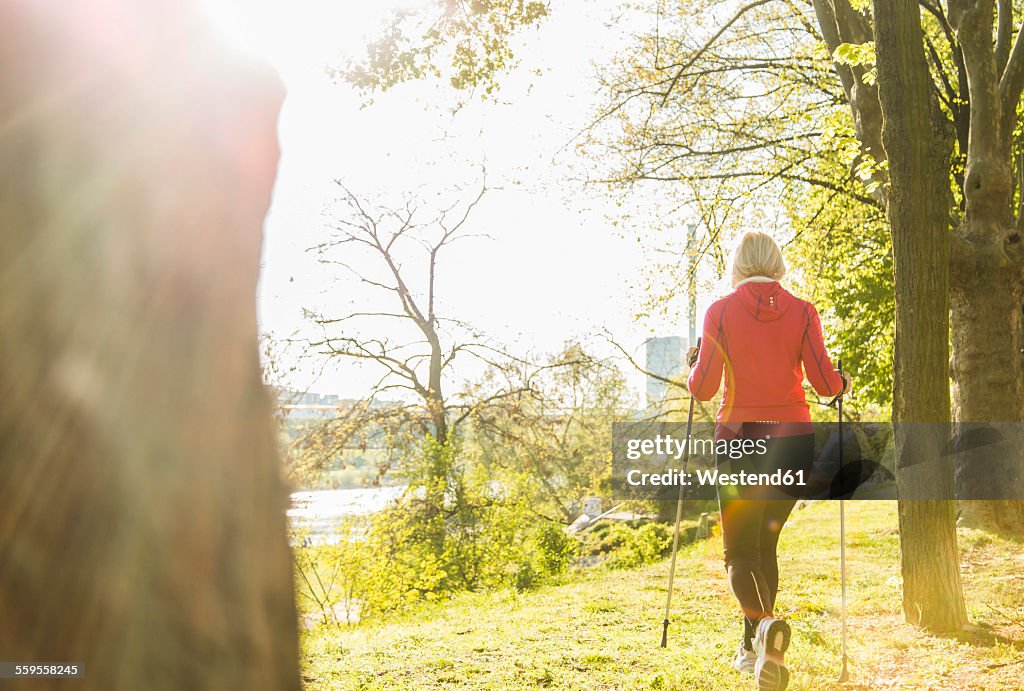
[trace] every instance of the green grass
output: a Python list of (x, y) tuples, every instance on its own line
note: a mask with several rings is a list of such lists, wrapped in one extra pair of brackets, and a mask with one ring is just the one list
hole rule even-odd
[[(461, 688), (526, 689), (751, 689), (753, 682), (733, 671), (728, 663), (740, 640), (740, 616), (724, 574), (720, 537), (687, 546), (679, 558), (668, 649), (659, 648), (669, 561), (633, 570), (584, 572), (571, 583), (522, 594), (508, 591), (459, 595), (448, 602), (385, 621), (371, 622), (352, 628), (315, 628), (302, 635), (306, 689), (438, 689)], [(849, 647), (851, 683), (841, 687), (833, 682), (839, 668), (838, 504), (820, 503), (795, 512), (779, 546), (782, 583), (776, 611), (793, 625), (794, 639), (787, 660), (792, 674), (791, 689), (1016, 689), (1024, 686), (1024, 545), (973, 530), (960, 531), (964, 584), (973, 630), (953, 636), (935, 636), (903, 622), (900, 601), (900, 569), (894, 502), (847, 502)]]

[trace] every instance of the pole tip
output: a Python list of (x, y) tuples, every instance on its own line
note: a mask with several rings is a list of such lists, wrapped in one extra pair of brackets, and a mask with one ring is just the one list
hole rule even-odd
[(665, 649), (667, 646), (667, 633), (669, 624), (669, 620), (666, 618), (663, 622), (663, 629), (660, 647)]
[(838, 679), (837, 680), (838, 683), (843, 683), (847, 682), (849, 678), (847, 664), (847, 660), (844, 655), (842, 663), (842, 668)]

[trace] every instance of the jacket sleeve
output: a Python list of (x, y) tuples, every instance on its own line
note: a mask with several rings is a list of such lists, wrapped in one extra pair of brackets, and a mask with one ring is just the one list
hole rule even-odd
[(697, 360), (690, 372), (687, 383), (688, 389), (697, 400), (704, 401), (710, 400), (717, 392), (722, 380), (724, 364), (723, 351), (719, 342), (721, 338), (721, 308), (713, 305), (707, 312), (704, 319), (701, 344)]
[(813, 305), (805, 302), (806, 322), (802, 345), (801, 357), (807, 378), (816, 392), (823, 396), (835, 396), (842, 390), (843, 384), (842, 378), (833, 366), (825, 349), (819, 315)]

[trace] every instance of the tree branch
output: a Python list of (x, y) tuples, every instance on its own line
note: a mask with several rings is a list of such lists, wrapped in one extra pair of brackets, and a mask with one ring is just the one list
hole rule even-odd
[(998, 7), (995, 54), (995, 61), (997, 72), (1005, 69), (1010, 52), (1013, 28), (1013, 0), (998, 0)]
[(618, 350), (627, 360), (633, 368), (646, 376), (658, 381), (679, 387), (686, 388), (685, 382), (668, 378), (650, 371), (641, 366), (625, 348), (615, 340), (605, 331), (605, 339)]
[(999, 90), (1004, 112), (1015, 114), (1017, 105), (1024, 87), (1024, 24), (1023, 22), (1014, 41), (1011, 53), (1008, 57), (1005, 68), (999, 81)]
[(669, 95), (685, 71), (713, 46), (716, 41), (737, 21), (747, 12), (755, 8), (774, 0), (755, 0), (738, 9), (731, 19), (726, 22), (698, 51), (693, 54), (690, 58), (678, 71), (669, 86), (662, 101), (661, 105), (664, 106), (667, 101)]

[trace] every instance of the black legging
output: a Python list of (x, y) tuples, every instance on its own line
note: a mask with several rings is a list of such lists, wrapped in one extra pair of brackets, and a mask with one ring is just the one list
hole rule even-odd
[[(795, 499), (763, 499), (766, 489), (755, 486), (737, 488), (739, 499), (719, 485), (718, 492), (724, 548), (724, 558), (732, 589), (740, 604), (744, 617), (744, 647), (750, 649), (756, 625), (763, 617), (772, 617), (779, 580), (777, 550), (779, 535), (795, 504)], [(814, 453), (814, 435), (773, 438), (768, 443), (768, 453), (764, 455), (750, 455), (738, 460), (719, 457), (718, 466), (723, 472), (737, 472), (742, 469), (759, 472), (772, 472), (779, 467), (795, 471), (802, 470), (809, 475)], [(769, 488), (767, 494), (774, 497), (781, 496)], [(747, 439), (756, 435), (743, 434)]]

